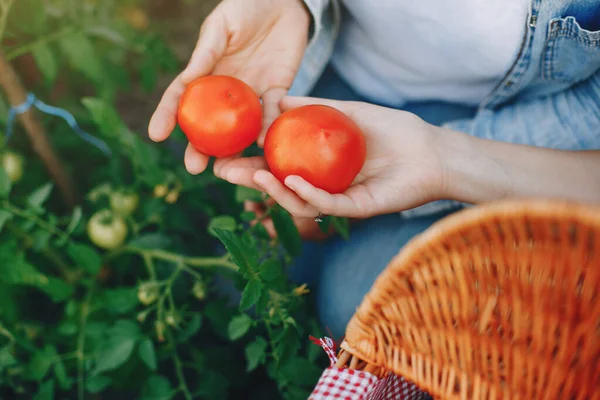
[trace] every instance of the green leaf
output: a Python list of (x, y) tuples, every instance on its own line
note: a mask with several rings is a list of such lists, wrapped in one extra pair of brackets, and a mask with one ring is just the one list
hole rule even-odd
[(14, 365), (18, 362), (17, 361), (12, 354), (10, 349), (9, 346), (7, 346), (1, 349), (0, 350), (0, 372), (1, 372), (6, 368)]
[(264, 338), (259, 336), (254, 341), (247, 345), (245, 349), (245, 353), (247, 364), (246, 372), (249, 372), (255, 369), (265, 361), (266, 351), (268, 343)]
[(120, 315), (128, 313), (132, 311), (137, 307), (138, 303), (137, 293), (138, 289), (135, 287), (123, 287), (121, 288), (105, 290), (102, 296), (102, 306), (109, 312), (114, 315)]
[(63, 362), (59, 359), (54, 365), (54, 373), (59, 383), (60, 387), (64, 390), (68, 390), (72, 387), (73, 383), (73, 379), (68, 376)]
[(32, 55), (40, 72), (41, 72), (45, 79), (47, 84), (52, 84), (56, 78), (58, 71), (58, 65), (55, 57), (50, 47), (46, 43), (41, 42), (32, 49)]
[(58, 326), (57, 331), (58, 333), (63, 336), (70, 336), (74, 335), (78, 332), (78, 328), (77, 324), (71, 321), (64, 321)]
[(279, 359), (284, 362), (296, 356), (298, 352), (301, 347), (301, 343), (298, 330), (290, 326), (281, 331), (281, 336), (275, 339), (276, 345), (275, 351), (279, 355)]
[(102, 265), (102, 260), (98, 252), (93, 247), (80, 243), (70, 242), (67, 248), (67, 253), (80, 268), (93, 275), (98, 275)]
[(113, 381), (111, 377), (99, 375), (97, 376), (92, 376), (87, 378), (85, 385), (87, 391), (93, 394), (99, 393), (106, 389)]
[(33, 242), (32, 249), (36, 251), (38, 251), (47, 247), (49, 242), (52, 237), (52, 233), (47, 231), (46, 231), (39, 230), (34, 232), (32, 236)]
[(283, 267), (281, 263), (274, 259), (267, 259), (261, 264), (259, 272), (259, 276), (264, 280), (268, 282), (272, 282), (278, 279), (282, 274)]
[(52, 345), (48, 345), (41, 351), (37, 351), (32, 357), (28, 365), (28, 370), (27, 375), (29, 379), (36, 381), (41, 381), (47, 374), (57, 357), (56, 349)]
[(350, 231), (349, 219), (342, 217), (333, 217), (332, 219), (332, 223), (335, 229), (340, 235), (343, 239), (348, 240)]
[(103, 25), (98, 25), (86, 27), (86, 32), (88, 35), (97, 37), (113, 43), (119, 46), (124, 46), (128, 45), (127, 41), (120, 32), (110, 26), (105, 25), (107, 24), (101, 24)]
[(7, 197), (10, 193), (12, 188), (12, 184), (6, 172), (3, 168), (0, 168), (0, 198)]
[(262, 193), (256, 190), (242, 186), (236, 186), (235, 198), (238, 203), (242, 203), (247, 200), (255, 202), (262, 202), (263, 198)]
[(110, 137), (116, 137), (123, 131), (125, 127), (119, 115), (112, 105), (99, 98), (87, 97), (82, 99), (82, 103), (88, 110), (94, 122), (100, 129), (105, 136)]
[(81, 73), (93, 82), (97, 84), (101, 83), (103, 79), (103, 65), (102, 61), (98, 56), (91, 41), (83, 32), (76, 32), (59, 40), (59, 45), (63, 53), (73, 69)]
[(296, 386), (289, 386), (285, 395), (284, 399), (287, 400), (304, 400), (309, 398), (311, 394), (311, 389), (308, 389)]
[(0, 210), (0, 233), (1, 233), (4, 226), (6, 222), (7, 222), (11, 219), (13, 215), (9, 212), (4, 210)]
[(47, 285), (41, 286), (40, 289), (44, 290), (52, 299), (55, 302), (60, 302), (64, 301), (72, 296), (74, 288), (72, 286), (58, 278), (52, 277), (48, 277), (48, 281)]
[(211, 219), (208, 226), (208, 231), (212, 236), (216, 236), (213, 229), (221, 229), (231, 231), (235, 231), (237, 223), (233, 217), (226, 215), (222, 216), (218, 216)]
[(246, 314), (242, 314), (237, 316), (233, 317), (228, 326), (228, 335), (231, 340), (236, 340), (242, 337), (247, 333), (251, 326), (253, 321), (252, 321), (251, 317)]
[(296, 385), (311, 386), (316, 384), (323, 370), (307, 359), (300, 357), (295, 357), (286, 362), (281, 369), (281, 375), (288, 381)]
[(146, 366), (152, 371), (156, 371), (157, 367), (157, 363), (155, 351), (153, 342), (149, 339), (145, 339), (140, 343), (139, 348), (139, 356)]
[(13, 6), (10, 10), (10, 18), (8, 18), (8, 31), (12, 33), (18, 32), (25, 33), (29, 35), (43, 35), (48, 24), (47, 23), (46, 8), (43, 0), (20, 0), (14, 2)]
[(135, 340), (139, 339), (140, 335), (140, 328), (134, 321), (122, 319), (116, 322), (108, 331), (107, 334), (108, 338), (112, 340)]
[(149, 94), (154, 88), (156, 84), (157, 80), (157, 66), (152, 58), (145, 58), (141, 65), (139, 70), (141, 83), (143, 89)]
[(48, 285), (48, 277), (42, 274), (31, 265), (25, 261), (23, 255), (21, 254), (8, 253), (10, 246), (0, 246), (0, 283), (8, 284), (27, 285), (40, 287), (44, 287)]
[(320, 219), (322, 220), (318, 225), (322, 233), (329, 234), (332, 223), (332, 219), (335, 217), (329, 216), (324, 216)]
[(73, 211), (69, 224), (65, 232), (69, 235), (73, 233), (77, 228), (79, 224), (81, 221), (82, 215), (82, 211), (81, 207), (77, 206)]
[(158, 152), (157, 148), (150, 145), (136, 135), (130, 134), (127, 135), (128, 145), (130, 147), (131, 159), (142, 173), (140, 177), (147, 185), (154, 186), (163, 182), (165, 178), (165, 174), (163, 168), (161, 168), (161, 153)]
[(142, 400), (170, 400), (175, 391), (171, 386), (170, 382), (166, 377), (158, 375), (153, 375), (148, 378), (144, 384), (142, 391)]
[(241, 297), (241, 299), (239, 307), (240, 311), (244, 311), (250, 308), (257, 302), (261, 295), (262, 291), (262, 284), (258, 278), (253, 278), (247, 283)]
[(258, 261), (258, 256), (257, 247), (249, 246), (245, 243), (234, 233), (228, 230), (215, 228), (211, 230), (223, 244), (229, 253), (234, 263), (240, 267), (241, 272), (245, 274), (256, 269)]
[(163, 249), (167, 247), (171, 244), (172, 240), (168, 237), (161, 233), (150, 233), (146, 234), (143, 234), (135, 238), (129, 242), (129, 246), (144, 249)]
[(131, 339), (119, 341), (111, 341), (109, 346), (106, 347), (99, 355), (97, 359), (96, 367), (93, 374), (96, 375), (106, 371), (113, 371), (125, 363), (131, 355), (134, 349), (136, 341)]
[(250, 222), (256, 219), (256, 213), (255, 213), (251, 211), (243, 211), (240, 215), (240, 219), (245, 222)]
[(55, 384), (54, 380), (51, 379), (41, 384), (37, 392), (33, 398), (33, 400), (53, 400), (54, 398), (54, 392)]
[(27, 201), (28, 205), (34, 208), (39, 209), (46, 201), (49, 197), (54, 187), (53, 183), (50, 182), (43, 185), (34, 191), (28, 196)]
[(178, 342), (186, 342), (190, 339), (199, 331), (202, 326), (202, 316), (198, 313), (194, 313), (191, 318), (184, 326), (180, 331), (178, 335)]
[(135, 345), (140, 336), (139, 326), (132, 321), (126, 320), (118, 320), (106, 333), (106, 339), (101, 344), (100, 351), (96, 361), (96, 366), (93, 374), (97, 375), (103, 372), (115, 370), (126, 362), (134, 351)]
[(289, 213), (279, 206), (277, 205), (271, 208), (271, 217), (280, 241), (286, 250), (294, 257), (300, 255), (302, 251), (302, 240), (293, 220)]

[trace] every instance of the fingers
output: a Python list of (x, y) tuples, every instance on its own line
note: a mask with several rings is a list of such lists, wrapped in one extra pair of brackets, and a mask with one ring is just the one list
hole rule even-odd
[(314, 105), (314, 104), (330, 106), (339, 110), (346, 113), (350, 113), (354, 111), (359, 103), (356, 102), (332, 100), (319, 98), (310, 97), (290, 96), (286, 96), (281, 99), (279, 106), (282, 112), (295, 108), (307, 105)]
[(265, 170), (258, 170), (254, 175), (254, 181), (281, 206), (287, 210), (293, 215), (297, 217), (316, 217), (320, 212), (300, 198), (293, 192), (287, 188), (269, 172)]
[(267, 169), (267, 164), (263, 157), (257, 157), (232, 158), (222, 159), (216, 159), (214, 166), (214, 172), (217, 177), (225, 180), (233, 184), (240, 185), (261, 191), (265, 191), (262, 187), (255, 183), (253, 177), (258, 170)]
[(180, 99), (185, 89), (185, 85), (181, 82), (181, 74), (175, 78), (175, 79), (165, 91), (150, 121), (148, 129), (149, 137), (154, 141), (164, 141), (171, 133), (176, 126), (177, 112)]
[[(331, 194), (321, 189), (315, 187), (298, 176), (288, 176), (285, 181), (285, 185), (296, 193), (296, 195), (311, 205), (315, 209), (326, 215), (363, 218), (366, 217), (366, 213), (352, 197), (346, 194)], [(357, 189), (352, 188), (346, 193), (351, 193)]]
[(225, 22), (223, 16), (217, 12), (213, 12), (204, 22), (201, 29), (198, 41), (187, 66), (181, 75), (181, 81), (185, 86), (200, 77), (210, 74), (213, 70), (218, 61), (222, 58), (226, 50), (228, 39), (228, 34)]
[(263, 125), (262, 130), (257, 141), (259, 148), (263, 146), (266, 133), (271, 124), (281, 113), (279, 104), (281, 100), (287, 93), (287, 89), (279, 87), (271, 88), (264, 93), (262, 97), (263, 105)]
[(189, 143), (184, 156), (184, 161), (186, 168), (188, 172), (194, 175), (200, 174), (205, 170), (207, 166), (209, 161), (209, 157), (199, 152)]

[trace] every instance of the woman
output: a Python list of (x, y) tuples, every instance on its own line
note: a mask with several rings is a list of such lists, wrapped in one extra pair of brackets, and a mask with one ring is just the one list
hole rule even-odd
[[(306, 243), (304, 255), (294, 267), (295, 278), (315, 285), (322, 319), (337, 335), (342, 334), (349, 319), (378, 274), (405, 243), (440, 218), (463, 205), (510, 197), (554, 197), (600, 203), (600, 104), (600, 0), (468, 0), (456, 1), (424, 0), (416, 3), (400, 0), (268, 0), (224, 0), (205, 21), (189, 64), (166, 91), (149, 125), (150, 138), (159, 141), (166, 139), (175, 126), (175, 113), (181, 93), (190, 81), (210, 73), (236, 76), (251, 85), (264, 100), (264, 130), (281, 111), (311, 103), (331, 104), (355, 120), (368, 137), (368, 159), (355, 185), (342, 195), (329, 195), (297, 177), (288, 177), (284, 186), (269, 173), (262, 157), (220, 159), (215, 161), (214, 174), (230, 182), (262, 190), (293, 214)], [(314, 217), (320, 213), (357, 218), (349, 243), (334, 237), (318, 243), (309, 240), (320, 236)], [(197, 174), (206, 169), (208, 157), (188, 147), (184, 161), (190, 173)], [(260, 211), (257, 204), (248, 204), (247, 208)]]

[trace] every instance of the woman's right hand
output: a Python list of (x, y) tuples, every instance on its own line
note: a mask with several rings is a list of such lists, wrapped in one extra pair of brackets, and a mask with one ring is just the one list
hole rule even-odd
[[(149, 124), (149, 137), (155, 141), (163, 141), (170, 135), (176, 125), (176, 116), (180, 98), (187, 85), (196, 79), (205, 75), (216, 74), (234, 76), (248, 83), (263, 100), (263, 130), (257, 142), (262, 146), (266, 130), (270, 124), (280, 113), (279, 102), (287, 93), (296, 75), (307, 45), (310, 16), (302, 0), (223, 0), (206, 19), (202, 26), (197, 44), (188, 65), (183, 72), (178, 75), (165, 92)], [(185, 164), (188, 171), (193, 174), (199, 174), (206, 169), (209, 159), (207, 155), (200, 153), (188, 144), (185, 156)]]

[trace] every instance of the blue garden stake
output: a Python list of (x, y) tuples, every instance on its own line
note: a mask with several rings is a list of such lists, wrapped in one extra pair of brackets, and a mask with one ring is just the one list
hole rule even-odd
[(19, 105), (10, 108), (7, 122), (5, 144), (10, 139), (13, 133), (13, 127), (15, 116), (25, 113), (33, 106), (45, 114), (56, 116), (62, 118), (81, 139), (96, 147), (108, 157), (112, 157), (112, 151), (105, 142), (86, 132), (80, 128), (72, 114), (66, 110), (61, 108), (51, 106), (46, 104), (37, 98), (32, 92), (27, 95), (26, 101)]

